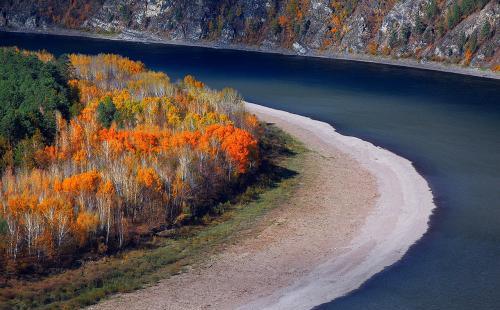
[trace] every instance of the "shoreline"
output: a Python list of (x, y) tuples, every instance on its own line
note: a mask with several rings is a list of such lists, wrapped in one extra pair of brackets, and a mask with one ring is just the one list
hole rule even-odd
[(412, 244), (421, 238), (428, 228), (428, 221), (434, 207), (432, 194), (426, 181), (417, 172), (409, 161), (361, 139), (341, 135), (330, 125), (301, 116), (253, 104), (246, 103), (247, 109), (258, 116), (262, 121), (273, 123), (304, 143), (310, 151), (307, 165), (301, 178), (301, 185), (287, 203), (269, 214), (266, 227), (256, 235), (244, 239), (234, 245), (230, 245), (203, 266), (192, 266), (188, 271), (161, 281), (156, 285), (131, 293), (118, 295), (89, 309), (115, 309), (123, 307), (134, 309), (308, 309), (343, 296), (362, 285), (365, 281), (402, 258)]
[(328, 59), (386, 65), (398, 67), (440, 72), (483, 78), (499, 80), (500, 74), (490, 70), (482, 70), (478, 68), (466, 67), (451, 64), (447, 64), (431, 61), (422, 62), (412, 58), (391, 58), (380, 56), (374, 56), (366, 54), (355, 54), (339, 53), (324, 55), (313, 51), (309, 51), (304, 54), (298, 54), (283, 48), (273, 49), (269, 49), (261, 47), (253, 47), (240, 44), (232, 44), (220, 45), (208, 42), (191, 42), (182, 40), (169, 40), (149, 34), (130, 31), (125, 31), (118, 34), (102, 34), (70, 29), (61, 29), (57, 28), (41, 30), (37, 29), (21, 30), (4, 28), (0, 28), (0, 31), (10, 33), (41, 34), (61, 36), (79, 37), (115, 41), (129, 42), (149, 44), (175, 45), (179, 46), (196, 47), (227, 50), (274, 54), (289, 56), (306, 57), (324, 59)]
[(264, 309), (284, 309), (288, 308), (307, 309), (339, 298), (358, 288), (373, 276), (400, 260), (412, 245), (422, 237), (428, 229), (428, 222), (435, 206), (432, 193), (426, 181), (416, 170), (410, 161), (384, 149), (358, 138), (341, 135), (329, 124), (286, 112), (250, 104), (250, 112), (258, 111), (281, 118), (285, 121), (297, 123), (314, 128), (315, 132), (321, 133), (321, 138), (324, 143), (333, 145), (351, 156), (376, 177), (380, 196), (377, 201), (376, 210), (369, 215), (359, 234), (351, 241), (350, 250), (338, 257), (333, 257), (315, 268), (313, 272), (305, 278), (297, 280), (294, 285), (244, 307), (244, 309), (260, 308)]

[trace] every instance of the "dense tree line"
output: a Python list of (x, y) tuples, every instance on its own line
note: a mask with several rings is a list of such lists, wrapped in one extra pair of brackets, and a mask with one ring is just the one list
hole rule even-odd
[[(67, 120), (64, 116), (69, 114), (69, 100), (65, 101), (66, 111), (55, 103), (52, 118), (54, 132), (44, 138), (48, 145), (36, 145), (30, 154), (33, 166), (8, 167), (3, 174), (0, 186), (0, 246), (3, 258), (13, 269), (20, 265), (33, 265), (49, 261), (57, 261), (60, 257), (96, 248), (100, 252), (121, 248), (136, 237), (158, 227), (181, 225), (187, 221), (202, 217), (208, 211), (249, 173), (255, 170), (259, 164), (258, 144), (259, 128), (257, 119), (245, 111), (241, 98), (232, 90), (213, 91), (190, 75), (174, 85), (164, 73), (148, 71), (143, 64), (115, 55), (102, 54), (97, 56), (68, 55), (70, 80), (64, 85), (61, 81), (61, 91), (78, 90), (81, 112)], [(39, 93), (31, 99), (40, 106), (46, 98)], [(5, 57), (17, 59), (22, 52), (12, 51)], [(34, 83), (42, 83), (36, 77)]]

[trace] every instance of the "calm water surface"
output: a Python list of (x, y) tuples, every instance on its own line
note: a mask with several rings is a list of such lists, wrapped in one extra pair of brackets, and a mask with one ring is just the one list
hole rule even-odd
[(75, 52), (94, 54), (105, 52), (117, 53), (142, 61), (150, 68), (167, 72), (174, 81), (190, 73), (215, 88), (230, 86), (239, 90), (248, 101), (308, 116), (332, 124), (342, 133), (359, 137), (389, 149), (411, 160), (428, 181), (435, 195), (438, 207), (431, 219), (431, 226), (424, 238), (411, 248), (402, 260), (371, 279), (360, 288), (347, 296), (318, 308), (327, 309), (500, 309), (500, 81), (380, 65), (224, 50), (120, 42), (57, 36), (0, 33), (0, 45), (14, 45), (29, 49), (45, 49), (56, 54)]

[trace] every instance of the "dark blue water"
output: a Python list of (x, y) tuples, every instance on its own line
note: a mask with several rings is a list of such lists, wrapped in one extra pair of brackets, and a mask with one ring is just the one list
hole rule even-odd
[(192, 74), (214, 88), (230, 86), (239, 90), (248, 101), (312, 117), (332, 124), (343, 133), (356, 136), (387, 148), (411, 160), (428, 181), (435, 195), (438, 207), (432, 217), (429, 231), (400, 261), (368, 281), (359, 289), (345, 297), (318, 307), (325, 309), (500, 309), (500, 81), (442, 73), (381, 65), (225, 50), (119, 42), (71, 37), (0, 33), (0, 45), (15, 45), (28, 49), (45, 49), (56, 54), (75, 52), (94, 54), (105, 52), (118, 53), (143, 62), (150, 68), (167, 72), (173, 80)]

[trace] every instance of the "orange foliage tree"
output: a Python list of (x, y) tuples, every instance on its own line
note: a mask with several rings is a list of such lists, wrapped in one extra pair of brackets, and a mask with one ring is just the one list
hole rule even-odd
[[(252, 172), (259, 164), (258, 143), (259, 123), (256, 117), (246, 112), (239, 94), (229, 89), (219, 91), (211, 90), (192, 76), (186, 76), (179, 84), (172, 84), (166, 74), (147, 70), (143, 64), (117, 55), (104, 54), (93, 56), (71, 54), (69, 58), (74, 71), (70, 86), (78, 90), (83, 108), (79, 115), (67, 122), (59, 114), (57, 118), (57, 135), (53, 144), (35, 152), (36, 168), (13, 171), (8, 168), (0, 180), (0, 217), (6, 224), (5, 244), (1, 246), (6, 259), (16, 262), (23, 258), (49, 260), (73, 252), (77, 249), (104, 249), (121, 247), (137, 233), (144, 233), (139, 227), (146, 227), (146, 232), (160, 225), (173, 225), (190, 216), (199, 216), (242, 175)], [(101, 124), (98, 116), (100, 105), (106, 100), (114, 109), (112, 125), (108, 128)], [(39, 53), (40, 57), (50, 60), (50, 54)]]

